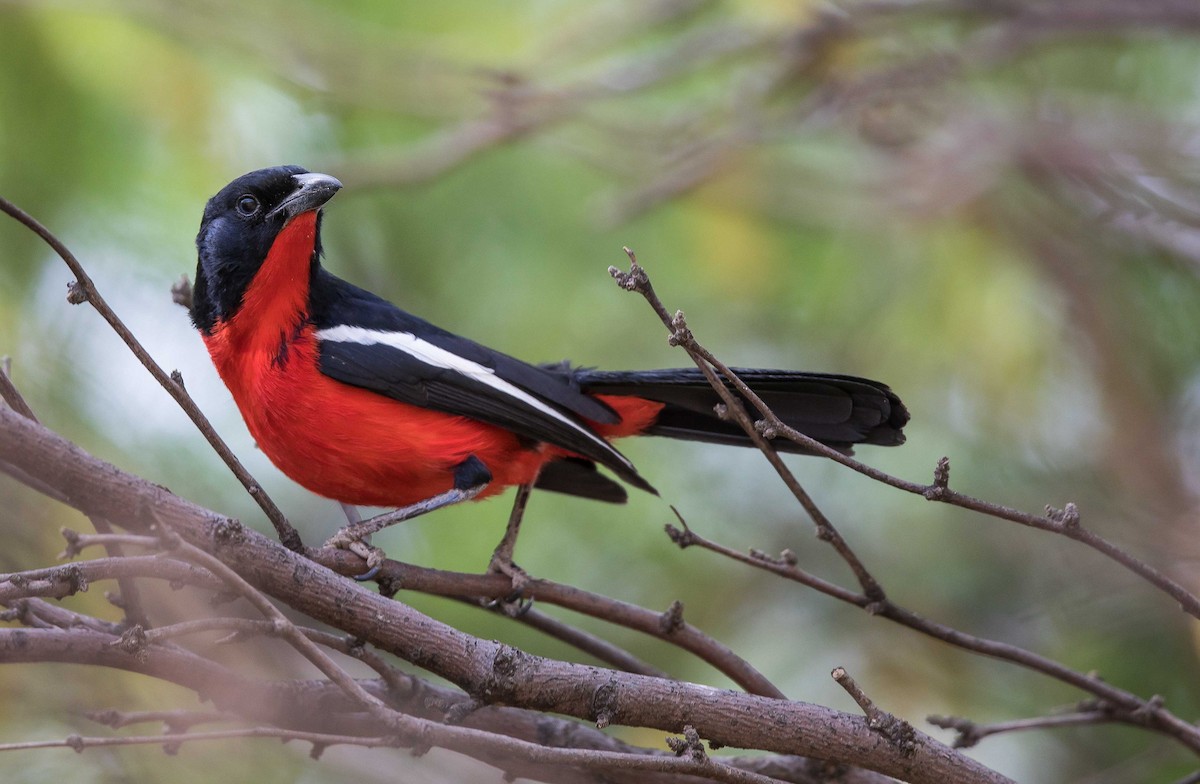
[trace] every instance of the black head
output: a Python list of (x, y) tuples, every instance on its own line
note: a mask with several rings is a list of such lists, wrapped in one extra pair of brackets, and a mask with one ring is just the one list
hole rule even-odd
[[(198, 261), (191, 312), (192, 322), (202, 331), (209, 333), (217, 322), (233, 315), (241, 305), (243, 294), (266, 258), (275, 239), (291, 219), (302, 213), (321, 208), (342, 186), (339, 181), (327, 175), (311, 173), (299, 166), (291, 165), (257, 170), (237, 178), (209, 200), (206, 206), (197, 238)], [(314, 261), (321, 248), (318, 241), (314, 253)]]

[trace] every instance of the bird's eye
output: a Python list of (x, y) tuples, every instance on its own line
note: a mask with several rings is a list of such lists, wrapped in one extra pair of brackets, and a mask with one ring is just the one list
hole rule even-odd
[(237, 209), (239, 213), (245, 216), (250, 216), (257, 212), (259, 208), (259, 201), (252, 195), (247, 194), (240, 197), (237, 202)]

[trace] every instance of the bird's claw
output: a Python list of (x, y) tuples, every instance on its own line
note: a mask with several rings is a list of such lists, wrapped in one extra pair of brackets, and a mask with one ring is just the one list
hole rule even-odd
[(521, 618), (531, 610), (534, 604), (534, 598), (525, 598), (519, 592), (515, 592), (502, 599), (493, 599), (483, 604), (485, 608), (499, 611), (509, 617), (514, 618)]
[(526, 597), (525, 592), (532, 582), (530, 575), (509, 558), (504, 558), (497, 553), (493, 555), (488, 568), (489, 573), (503, 574), (509, 577), (512, 585), (512, 591), (502, 599), (494, 599), (485, 605), (490, 609), (496, 609), (513, 618), (518, 618), (529, 612), (535, 600), (531, 597)]
[(360, 582), (366, 582), (375, 578), (381, 570), (381, 565), (372, 566), (368, 565), (368, 571), (358, 575), (353, 575), (353, 579)]
[(386, 558), (386, 553), (380, 548), (374, 546), (360, 538), (356, 538), (344, 528), (325, 542), (325, 546), (349, 551), (357, 555), (366, 562), (367, 570), (361, 574), (353, 576), (356, 581), (369, 581), (378, 575)]

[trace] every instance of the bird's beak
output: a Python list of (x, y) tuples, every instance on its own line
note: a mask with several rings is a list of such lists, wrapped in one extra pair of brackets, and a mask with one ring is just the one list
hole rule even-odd
[(318, 173), (293, 174), (293, 178), (297, 188), (266, 216), (273, 217), (278, 214), (282, 213), (286, 222), (303, 213), (320, 208), (327, 202), (343, 187), (341, 182), (332, 176)]

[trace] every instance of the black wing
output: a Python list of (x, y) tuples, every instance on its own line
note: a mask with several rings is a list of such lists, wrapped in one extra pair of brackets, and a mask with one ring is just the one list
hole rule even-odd
[(618, 421), (611, 408), (583, 393), (568, 372), (534, 366), (438, 328), (399, 309), (384, 300), (320, 270), (313, 281), (311, 317), (318, 333), (321, 372), (339, 381), (374, 391), (403, 402), (476, 419), (505, 428), (529, 439), (561, 447), (607, 467), (635, 486), (653, 491), (628, 460), (589, 427), (583, 418), (605, 423)]

